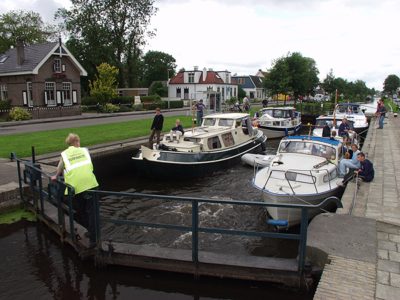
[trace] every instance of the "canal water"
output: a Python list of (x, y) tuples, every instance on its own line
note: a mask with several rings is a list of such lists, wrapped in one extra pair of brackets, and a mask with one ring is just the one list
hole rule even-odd
[[(12, 225), (4, 225), (0, 227), (0, 254), (3, 260), (0, 266), (0, 299), (176, 299), (262, 299), (276, 297), (280, 299), (312, 299), (313, 290), (306, 292), (271, 284), (211, 278), (196, 279), (192, 276), (128, 268), (114, 267), (95, 268), (90, 261), (82, 262), (70, 248), (61, 244), (55, 235), (39, 224), (22, 221)], [(124, 155), (113, 159), (107, 159), (105, 164), (95, 167), (102, 189), (107, 190), (199, 197), (219, 199), (246, 200), (250, 201), (261, 200), (261, 193), (251, 186), (253, 168), (238, 164), (231, 168), (215, 173), (211, 176), (189, 181), (182, 178), (175, 178), (165, 181), (150, 180), (133, 174), (129, 164), (122, 159)], [(201, 238), (200, 248), (222, 253), (241, 254), (294, 258), (297, 254), (297, 242), (284, 240), (235, 237), (222, 237), (217, 234)], [(139, 215), (149, 221), (154, 221), (157, 216), (164, 215), (169, 220), (185, 221), (189, 205), (162, 205), (157, 201), (133, 201), (129, 198), (108, 196), (101, 200), (101, 213), (105, 216), (135, 218)], [(267, 214), (263, 209), (247, 206), (241, 207), (211, 205), (204, 207), (202, 223), (229, 228), (264, 230), (275, 230), (266, 225)], [(102, 230), (103, 237), (118, 240), (147, 244), (156, 243), (161, 246), (190, 249), (191, 238), (187, 235), (176, 232), (150, 232), (106, 224)], [(279, 142), (278, 140), (269, 140), (267, 153), (274, 153)]]

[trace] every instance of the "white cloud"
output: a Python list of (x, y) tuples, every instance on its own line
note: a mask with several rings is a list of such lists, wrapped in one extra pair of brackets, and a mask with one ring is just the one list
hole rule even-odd
[[(155, 5), (159, 8), (157, 15), (152, 18), (152, 27), (157, 29), (157, 36), (149, 41), (146, 50), (155, 50), (169, 53), (177, 60), (178, 68), (190, 69), (195, 66), (226, 70), (240, 74), (254, 74), (259, 69), (269, 69), (274, 59), (284, 56), (289, 52), (298, 52), (315, 60), (322, 80), (332, 68), (335, 76), (344, 78), (351, 81), (359, 79), (365, 81), (369, 87), (381, 89), (384, 79), (391, 74), (400, 75), (399, 67), (396, 63), (400, 53), (400, 43), (397, 38), (398, 16), (400, 9), (400, 1), (387, 0), (246, 0), (158, 0)], [(43, 0), (1, 0), (0, 5), (0, 12), (15, 9), (33, 10), (39, 12), (46, 21), (51, 21), (55, 10), (70, 1), (56, 0), (49, 1)]]

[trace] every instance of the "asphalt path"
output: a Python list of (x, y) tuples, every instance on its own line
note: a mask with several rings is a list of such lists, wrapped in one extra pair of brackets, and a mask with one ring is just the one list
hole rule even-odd
[[(12, 124), (0, 124), (0, 135), (9, 135), (21, 133), (25, 133), (42, 131), (69, 128), (74, 128), (93, 125), (117, 123), (142, 119), (150, 119), (154, 117), (154, 112), (136, 112), (132, 113), (123, 113), (111, 115), (91, 114), (83, 114), (80, 116), (35, 120), (19, 122)], [(178, 110), (163, 111), (163, 115), (166, 116), (190, 115), (190, 109), (176, 109)]]

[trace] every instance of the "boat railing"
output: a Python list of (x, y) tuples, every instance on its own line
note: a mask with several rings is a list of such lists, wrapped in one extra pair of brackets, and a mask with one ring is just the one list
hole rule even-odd
[[(285, 178), (291, 190), (293, 195), (296, 195), (296, 192), (294, 190), (291, 182), (295, 183), (296, 182), (313, 185), (316, 193), (320, 193), (319, 192), (316, 182), (317, 182), (316, 177), (312, 174), (318, 173), (325, 172), (328, 179), (329, 190), (330, 188), (331, 190), (331, 184), (330, 175), (329, 171), (325, 169), (321, 170), (310, 170), (292, 169), (288, 169), (285, 173)], [(293, 179), (298, 177), (297, 175), (305, 175), (312, 179), (312, 182), (297, 180), (293, 180)], [(293, 176), (294, 173), (296, 176)]]
[[(120, 192), (96, 190), (86, 191), (94, 195), (93, 199), (96, 249), (95, 253), (107, 253), (111, 256), (114, 248), (111, 240), (103, 236), (102, 224), (107, 223), (132, 227), (150, 228), (183, 231), (191, 234), (191, 242), (192, 262), (196, 264), (199, 262), (199, 233), (266, 238), (274, 238), (295, 240), (299, 241), (298, 254), (298, 265), (297, 270), (300, 276), (303, 274), (305, 265), (308, 219), (308, 210), (323, 207), (327, 201), (333, 201), (329, 198), (317, 205), (267, 203), (263, 201), (221, 200), (193, 197), (174, 196), (126, 192)], [(13, 154), (12, 158), (17, 162), (17, 167), (21, 199), (25, 206), (34, 211), (38, 218), (60, 235), (62, 241), (70, 244), (78, 250), (86, 247), (78, 237), (75, 229), (80, 226), (74, 220), (75, 212), (72, 205), (72, 200), (74, 196), (74, 189), (60, 180), (51, 180), (51, 175), (44, 172), (39, 164), (35, 163), (34, 154), (31, 161), (20, 159)], [(301, 209), (301, 223), (299, 233), (272, 232), (252, 229), (235, 228), (236, 222), (232, 224), (233, 228), (224, 228), (207, 226), (201, 222), (202, 204), (242, 207), (243, 206), (264, 208), (269, 206), (296, 209)], [(102, 209), (105, 197), (116, 197), (120, 199), (130, 199), (134, 201), (145, 201), (149, 200), (158, 201), (164, 205), (180, 202), (189, 204), (192, 208), (188, 211), (191, 215), (191, 221), (183, 224), (180, 220), (175, 223), (168, 218), (156, 221), (150, 221), (136, 217), (126, 217), (122, 214), (108, 215)], [(334, 199), (336, 206), (341, 207), (341, 203), (338, 198)], [(129, 244), (129, 235), (126, 234), (124, 244)], [(28, 194), (23, 185), (28, 185)]]

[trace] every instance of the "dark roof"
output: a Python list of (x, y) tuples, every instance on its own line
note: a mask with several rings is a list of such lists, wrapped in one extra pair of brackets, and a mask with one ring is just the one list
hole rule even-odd
[(263, 88), (263, 82), (262, 78), (258, 76), (250, 75), (250, 77), (257, 88)]
[(24, 47), (24, 61), (21, 66), (17, 64), (17, 48), (13, 48), (0, 55), (0, 62), (6, 57), (3, 63), (0, 63), (0, 74), (12, 73), (19, 72), (30, 72), (34, 70), (43, 60), (49, 53), (58, 43), (54, 41), (53, 43), (49, 43), (29, 45)]

